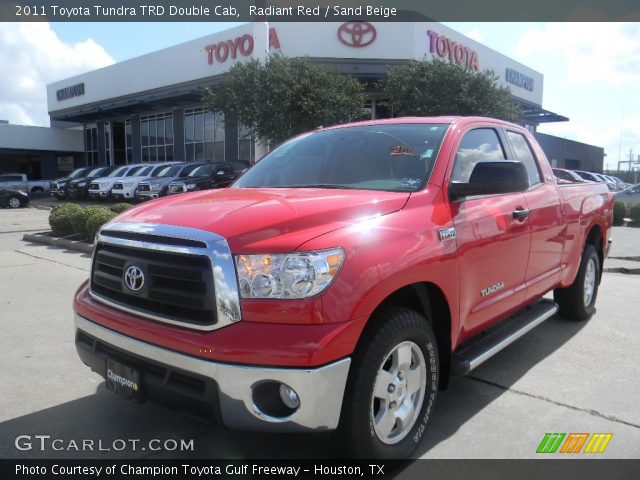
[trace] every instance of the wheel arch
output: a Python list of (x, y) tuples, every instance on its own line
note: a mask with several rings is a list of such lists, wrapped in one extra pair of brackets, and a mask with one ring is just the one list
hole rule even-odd
[(603, 265), (605, 253), (604, 250), (604, 237), (605, 239), (604, 228), (598, 223), (593, 223), (589, 229), (585, 238), (585, 242), (583, 248), (583, 252), (585, 247), (590, 244), (593, 245), (597, 252), (600, 266), (599, 273), (598, 283), (600, 282), (602, 275)]
[[(452, 318), (449, 303), (442, 289), (433, 282), (418, 282), (405, 285), (388, 294), (375, 308), (370, 317), (383, 310), (393, 307), (402, 307), (415, 311), (424, 316), (431, 325), (437, 340), (440, 363), (439, 390), (444, 390), (448, 385), (452, 338), (451, 332)], [(376, 330), (376, 323), (368, 321), (358, 341), (358, 346), (366, 344), (367, 338)]]

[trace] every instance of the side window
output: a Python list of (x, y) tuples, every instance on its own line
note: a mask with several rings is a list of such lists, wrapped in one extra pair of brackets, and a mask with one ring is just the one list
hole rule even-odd
[(465, 133), (459, 145), (454, 162), (451, 178), (452, 181), (467, 183), (476, 164), (482, 160), (506, 160), (504, 149), (495, 130), (491, 128), (478, 128)]
[(507, 135), (514, 149), (516, 157), (515, 159), (521, 162), (525, 165), (529, 179), (529, 185), (534, 185), (540, 183), (542, 181), (535, 157), (526, 139), (522, 134), (510, 131), (507, 131)]

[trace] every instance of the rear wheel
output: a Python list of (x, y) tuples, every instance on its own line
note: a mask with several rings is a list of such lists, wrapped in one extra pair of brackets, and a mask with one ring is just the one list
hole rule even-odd
[(573, 284), (566, 288), (562, 288), (554, 290), (554, 299), (559, 306), (561, 315), (568, 318), (579, 320), (585, 320), (592, 316), (595, 311), (595, 306), (598, 290), (598, 286), (600, 275), (600, 261), (595, 247), (591, 244), (587, 244), (583, 252), (579, 269)]
[(367, 458), (406, 458), (412, 453), (422, 438), (435, 403), (438, 387), (439, 363), (436, 339), (430, 325), (423, 316), (414, 311), (402, 308), (391, 308), (372, 317), (373, 327), (355, 353), (336, 438), (340, 446), (339, 454), (346, 457)]
[(22, 203), (19, 197), (15, 196), (11, 196), (8, 200), (8, 204), (9, 208), (18, 208), (22, 206)]

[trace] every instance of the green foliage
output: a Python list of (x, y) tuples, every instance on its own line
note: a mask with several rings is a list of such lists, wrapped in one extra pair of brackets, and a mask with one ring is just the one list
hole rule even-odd
[(102, 225), (108, 222), (118, 215), (106, 208), (102, 208), (101, 210), (97, 210), (92, 212), (88, 217), (85, 224), (85, 229), (87, 233), (88, 238), (92, 240), (94, 239), (98, 231)]
[(260, 141), (274, 145), (296, 135), (319, 127), (359, 120), (364, 116), (364, 86), (354, 78), (340, 74), (335, 70), (312, 63), (309, 58), (289, 58), (277, 54), (268, 56), (264, 63), (256, 59), (234, 65), (226, 75), (221, 85), (216, 90), (207, 90), (204, 99), (211, 110), (223, 112), (227, 121), (241, 121)]
[(128, 209), (132, 207), (132, 205), (127, 203), (116, 203), (109, 208), (110, 211), (117, 214), (121, 213)]
[(436, 116), (443, 115), (468, 116), (472, 115), (492, 117), (517, 122), (521, 117), (521, 109), (511, 100), (509, 89), (497, 85), (498, 77), (491, 71), (476, 72), (466, 67), (439, 60), (410, 61), (410, 62), (388, 70), (385, 78), (378, 83), (378, 87), (382, 89), (395, 117), (406, 116)]
[(640, 202), (636, 202), (631, 205), (629, 209), (629, 216), (634, 223), (640, 223)]
[(67, 236), (74, 233), (70, 218), (72, 214), (82, 210), (82, 207), (76, 204), (68, 203), (64, 203), (53, 208), (49, 216), (49, 222), (52, 232), (55, 236)]
[(620, 226), (624, 225), (624, 218), (626, 218), (628, 214), (628, 210), (627, 205), (623, 202), (618, 200), (614, 202), (613, 209), (613, 226)]
[(97, 213), (105, 211), (109, 212), (108, 208), (101, 206), (90, 206), (80, 209), (79, 211), (75, 211), (70, 214), (70, 222), (72, 226), (74, 233), (83, 237), (87, 237), (91, 238), (88, 233), (86, 229), (86, 223), (88, 218)]

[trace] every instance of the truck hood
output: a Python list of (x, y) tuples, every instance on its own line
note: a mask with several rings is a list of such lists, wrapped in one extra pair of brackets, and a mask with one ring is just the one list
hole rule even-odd
[(219, 190), (211, 190), (167, 197), (128, 210), (114, 221), (128, 222), (156, 223), (194, 228), (213, 232), (225, 237), (234, 253), (278, 253), (292, 251), (310, 239), (328, 232), (375, 216), (388, 214), (402, 209), (411, 194), (404, 192), (385, 192), (356, 190), (314, 189), (290, 188), (284, 189), (227, 188)]
[(91, 183), (101, 183), (108, 182), (109, 184), (113, 184), (113, 183), (126, 180), (132, 177), (120, 176), (122, 177), (102, 177), (96, 178), (91, 180)]
[(140, 183), (153, 184), (168, 185), (166, 184), (172, 183), (171, 182), (181, 178), (182, 177), (150, 177), (143, 179)]

